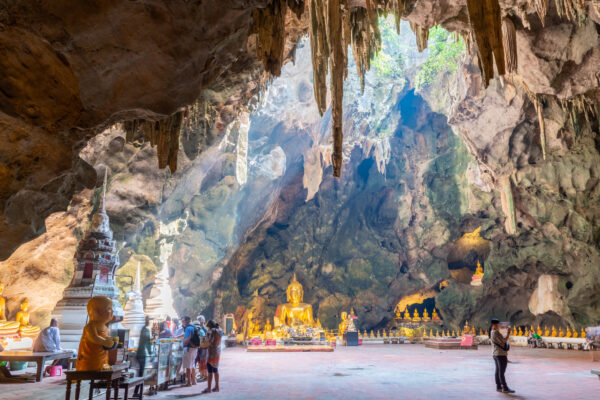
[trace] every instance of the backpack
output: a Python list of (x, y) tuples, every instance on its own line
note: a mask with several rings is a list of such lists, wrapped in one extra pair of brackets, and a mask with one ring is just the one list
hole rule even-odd
[(200, 345), (200, 339), (199, 328), (195, 326), (194, 327), (194, 331), (190, 339), (190, 347), (194, 348), (198, 348)]

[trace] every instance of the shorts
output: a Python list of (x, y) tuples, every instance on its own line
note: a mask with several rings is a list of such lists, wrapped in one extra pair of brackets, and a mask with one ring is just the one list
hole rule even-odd
[(218, 367), (214, 367), (209, 363), (207, 363), (207, 369), (208, 373), (218, 373)]
[(182, 367), (191, 369), (195, 367), (195, 361), (198, 349), (196, 348), (186, 348), (185, 351), (182, 364)]

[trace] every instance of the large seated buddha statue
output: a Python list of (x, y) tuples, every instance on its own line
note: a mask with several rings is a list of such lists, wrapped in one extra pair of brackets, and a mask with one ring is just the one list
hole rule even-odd
[(19, 332), (22, 337), (36, 337), (41, 331), (40, 327), (31, 325), (30, 322), (30, 315), (28, 309), (29, 303), (26, 297), (21, 304), (21, 310), (17, 313), (16, 317), (16, 321), (20, 324)]
[(12, 335), (17, 333), (19, 329), (19, 323), (15, 321), (6, 321), (6, 312), (5, 307), (6, 301), (2, 294), (4, 290), (4, 286), (2, 282), (0, 282), (0, 335)]
[(303, 286), (297, 281), (295, 273), (293, 278), (286, 291), (288, 303), (282, 304), (279, 308), (280, 313), (279, 317), (281, 324), (292, 327), (305, 325), (314, 326), (313, 312), (311, 304), (302, 303), (303, 297)]

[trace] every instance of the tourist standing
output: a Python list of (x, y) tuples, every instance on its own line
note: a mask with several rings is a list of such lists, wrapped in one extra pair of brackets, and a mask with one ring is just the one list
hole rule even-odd
[(173, 321), (173, 327), (174, 325), (173, 332), (173, 336), (177, 338), (179, 338), (183, 336), (184, 334), (184, 330), (181, 321), (177, 318), (176, 317)]
[[(213, 320), (210, 320), (207, 325), (208, 329), (208, 339), (209, 343), (208, 352), (207, 368), (208, 374), (208, 387), (201, 393), (219, 392), (219, 374), (218, 367), (220, 359), (221, 347), (221, 339), (223, 335), (223, 332), (220, 328), (219, 324)], [(215, 381), (214, 389), (211, 390), (213, 376)]]
[(197, 352), (197, 348), (198, 344), (192, 343), (196, 340), (197, 332), (195, 328), (191, 323), (191, 319), (188, 315), (183, 318), (184, 336), (183, 343), (184, 349), (183, 366), (186, 370), (186, 375), (187, 381), (186, 386), (196, 385), (195, 363)]
[(495, 374), (496, 390), (505, 393), (512, 393), (516, 392), (508, 387), (505, 378), (505, 373), (508, 361), (507, 357), (508, 353), (508, 348), (507, 343), (510, 337), (510, 327), (508, 327), (508, 331), (505, 338), (500, 331), (500, 321), (495, 318), (491, 320), (492, 327), (491, 325), (490, 337), (492, 348), (493, 357), (495, 364)]
[[(203, 380), (206, 380), (208, 377), (207, 366), (208, 352), (208, 348), (204, 347), (199, 347), (198, 352), (196, 363), (197, 363), (199, 372)], [(205, 316), (201, 315), (197, 317), (197, 320), (199, 331), (200, 338), (202, 342), (207, 339), (207, 335), (208, 331), (205, 322)]]
[(149, 326), (150, 320), (149, 316), (145, 316), (145, 324), (141, 331), (140, 335), (139, 342), (136, 354), (136, 358), (138, 362), (139, 370), (138, 376), (143, 377), (146, 363), (146, 359), (152, 355), (152, 343), (151, 334)]
[(159, 332), (159, 337), (160, 339), (165, 338), (172, 338), (173, 336), (171, 331), (168, 327), (168, 325), (165, 320), (160, 323)]

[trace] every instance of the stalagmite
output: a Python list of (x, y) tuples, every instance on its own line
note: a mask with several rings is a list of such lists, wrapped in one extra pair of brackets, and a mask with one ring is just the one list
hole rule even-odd
[(540, 140), (542, 151), (543, 159), (546, 160), (546, 141), (545, 124), (543, 114), (543, 105), (540, 98), (536, 97), (534, 102), (535, 108), (537, 112), (538, 119), (540, 131)]
[(507, 18), (503, 18), (502, 23), (502, 39), (505, 61), (506, 69), (508, 73), (516, 73), (518, 65), (518, 59), (516, 41), (516, 33), (515, 26), (511, 19)]
[(514, 201), (510, 176), (507, 175), (500, 179), (501, 193), (501, 203), (502, 209), (506, 217), (505, 224), (505, 228), (507, 233), (512, 235), (516, 233), (516, 217), (514, 205)]
[(471, 26), (477, 46), (479, 61), (485, 87), (489, 86), (489, 82), (494, 76), (494, 59), (499, 76), (505, 74), (504, 53), (502, 36), (501, 11), (498, 0), (467, 0), (467, 7)]

